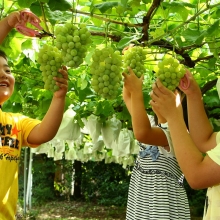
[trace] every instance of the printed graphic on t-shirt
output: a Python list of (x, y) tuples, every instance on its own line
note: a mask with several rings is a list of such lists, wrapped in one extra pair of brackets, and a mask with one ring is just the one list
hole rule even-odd
[(2, 125), (0, 122), (0, 160), (6, 160), (18, 162), (19, 158), (20, 160), (19, 151), (19, 144), (18, 135), (20, 131), (17, 127), (16, 124), (14, 126), (10, 124)]

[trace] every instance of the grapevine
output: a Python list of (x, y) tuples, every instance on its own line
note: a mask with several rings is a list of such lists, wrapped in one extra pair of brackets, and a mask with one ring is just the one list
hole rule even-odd
[(91, 81), (91, 85), (93, 89), (96, 93), (104, 98), (109, 99), (113, 99), (117, 97), (118, 93), (118, 88), (120, 88), (122, 77), (122, 58), (119, 51), (115, 51), (110, 47), (106, 48), (100, 50), (97, 48), (92, 56), (92, 62), (90, 66), (90, 68), (92, 76)]
[(132, 47), (131, 47), (124, 51), (123, 60), (123, 72), (128, 73), (128, 67), (130, 67), (138, 77), (141, 77), (145, 72), (144, 62), (146, 59), (146, 54), (142, 47), (136, 46)]
[(43, 79), (44, 83), (44, 88), (53, 92), (57, 91), (59, 88), (56, 84), (55, 79), (54, 81), (53, 77), (63, 77), (61, 73), (58, 72), (58, 71), (61, 67), (63, 63), (62, 56), (61, 58), (61, 53), (56, 47), (49, 45), (44, 44), (42, 48), (40, 48), (37, 61), (40, 65), (40, 69), (42, 72)]
[(56, 27), (55, 32), (56, 39), (55, 42), (55, 46), (61, 51), (64, 62), (65, 65), (71, 68), (76, 68), (80, 66), (83, 62), (84, 57), (85, 58), (88, 48), (88, 46), (91, 41), (90, 37), (91, 35), (87, 28), (85, 24), (81, 24), (77, 26), (71, 23), (65, 23), (65, 25)]
[(158, 77), (164, 86), (171, 90), (172, 91), (176, 90), (175, 89), (179, 84), (181, 79), (184, 75), (186, 71), (186, 70), (183, 64), (180, 64), (178, 60), (172, 57), (164, 57), (164, 59), (160, 62), (158, 64), (155, 69), (156, 75), (156, 77)]

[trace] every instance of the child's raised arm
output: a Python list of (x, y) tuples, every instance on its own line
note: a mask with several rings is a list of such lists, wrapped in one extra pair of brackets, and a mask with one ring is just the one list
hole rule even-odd
[[(188, 182), (192, 188), (196, 189), (200, 189), (205, 188), (219, 184), (220, 180), (220, 168), (219, 164), (215, 162), (208, 155), (204, 157), (195, 144), (190, 136), (192, 136), (188, 133), (183, 117), (182, 110), (180, 102), (180, 98), (176, 93), (176, 95), (165, 87), (162, 84), (158, 79), (157, 82), (153, 84), (153, 92), (151, 92), (151, 103), (152, 107), (158, 111), (162, 115), (167, 119), (176, 156), (179, 164)], [(198, 129), (197, 133), (200, 133), (200, 129)]]
[(185, 90), (180, 84), (179, 88), (185, 93), (187, 97), (188, 119), (190, 135), (197, 146), (201, 152), (206, 152), (216, 146), (216, 133), (214, 132), (210, 122), (205, 111), (202, 94), (200, 89), (197, 83), (192, 74), (188, 71), (186, 73), (185, 80), (189, 80), (190, 82), (189, 87)]
[(23, 16), (21, 16), (21, 13), (29, 10), (20, 10), (22, 11), (17, 11), (10, 13), (7, 17), (3, 18), (0, 22), (0, 44), (2, 43), (10, 31), (18, 24), (25, 21), (29, 21), (38, 22), (38, 20), (34, 14), (32, 13), (23, 13)]
[(35, 127), (34, 128), (30, 133), (28, 137), (28, 142), (31, 144), (39, 145), (43, 143), (47, 142), (53, 138), (56, 134), (60, 126), (63, 116), (65, 104), (65, 99), (68, 88), (68, 78), (67, 69), (68, 68), (64, 67), (59, 71), (63, 76), (63, 78), (61, 78), (55, 77), (56, 83), (60, 88), (59, 90), (55, 92), (52, 101), (48, 110), (41, 123)]
[(1, 20), (0, 23), (0, 44), (1, 44), (10, 31), (14, 28), (16, 24), (20, 22), (20, 12), (16, 11), (17, 12), (13, 12), (6, 17)]
[[(131, 115), (132, 121), (132, 125), (135, 137), (139, 141), (146, 144), (150, 144), (160, 146), (164, 146), (168, 144), (167, 138), (166, 137), (164, 133), (161, 128), (155, 127), (151, 127), (151, 126), (146, 110), (145, 110), (143, 93), (142, 91), (143, 77), (138, 78), (134, 73), (132, 69), (129, 69), (129, 74), (123, 73), (124, 79), (124, 83), (123, 96), (126, 104)], [(128, 101), (125, 100), (127, 99)]]

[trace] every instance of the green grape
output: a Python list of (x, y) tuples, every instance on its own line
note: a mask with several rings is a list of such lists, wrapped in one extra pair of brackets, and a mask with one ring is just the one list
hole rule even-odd
[(165, 76), (166, 78), (170, 78), (171, 77), (171, 73), (169, 72), (165, 72)]
[(103, 89), (103, 93), (107, 94), (109, 91), (108, 87), (104, 87)]
[[(123, 72), (128, 73), (128, 67), (132, 68), (135, 74), (139, 77), (145, 73), (145, 71), (144, 62), (146, 57), (144, 56), (146, 55), (142, 47), (136, 46), (134, 47), (132, 47), (125, 51), (123, 57)], [(116, 59), (115, 62), (117, 62)]]
[(109, 86), (110, 82), (108, 81), (104, 81), (104, 84), (106, 87)]
[(42, 57), (44, 62), (46, 62), (48, 59), (48, 55), (47, 54), (43, 54), (43, 56)]
[(55, 77), (59, 74), (55, 71), (53, 73), (52, 71), (52, 76)]
[[(121, 55), (119, 51), (115, 51), (110, 47), (106, 47), (108, 48), (98, 49), (95, 50), (93, 55), (92, 56), (92, 61), (90, 65), (90, 70), (92, 75), (91, 82), (91, 86), (95, 93), (106, 99), (114, 99), (118, 96), (118, 91), (121, 85), (121, 84), (117, 82), (121, 82), (122, 63), (122, 59)], [(114, 90), (114, 92), (111, 91)]]
[(158, 64), (155, 68), (156, 75), (161, 81), (163, 85), (172, 91), (174, 91), (177, 86), (178, 86), (181, 79), (184, 75), (186, 71), (184, 65), (180, 64), (178, 60), (172, 57), (167, 57), (165, 56), (162, 61), (158, 63)]
[(157, 77), (162, 81), (164, 81), (165, 77), (165, 75), (163, 74), (161, 74)]

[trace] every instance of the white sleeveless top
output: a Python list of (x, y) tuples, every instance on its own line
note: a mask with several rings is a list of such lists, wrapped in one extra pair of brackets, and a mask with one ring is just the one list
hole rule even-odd
[[(209, 187), (207, 191), (207, 195), (206, 204), (204, 209), (204, 213), (203, 220), (219, 220), (220, 218), (220, 184), (219, 184), (212, 187)], [(218, 132), (216, 136), (216, 140), (217, 146), (211, 150), (207, 152), (208, 156), (215, 162), (219, 165), (220, 165), (220, 132)]]

